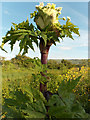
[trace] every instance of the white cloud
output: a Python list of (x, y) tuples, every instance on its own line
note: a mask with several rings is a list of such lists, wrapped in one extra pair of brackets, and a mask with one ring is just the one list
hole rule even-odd
[(80, 30), (80, 35), (82, 36), (78, 37), (75, 36), (75, 40), (73, 40), (69, 38), (64, 38), (63, 43), (61, 40), (61, 43), (58, 43), (57, 46), (52, 46), (50, 52), (49, 57), (47, 58), (52, 59), (63, 59), (61, 58), (66, 59), (83, 59), (88, 58), (88, 30)]
[(62, 43), (62, 40), (61, 43), (57, 43), (57, 46), (59, 46), (63, 47), (61, 46), (66, 47), (73, 48), (77, 47), (81, 47), (82, 46), (83, 47), (84, 46), (88, 47), (88, 30), (80, 30), (80, 37), (77, 36), (73, 34), (74, 38), (74, 40), (73, 40), (69, 38), (64, 38)]
[(71, 50), (73, 48), (69, 47), (63, 47), (65, 46), (61, 47), (60, 48), (60, 49), (65, 50)]

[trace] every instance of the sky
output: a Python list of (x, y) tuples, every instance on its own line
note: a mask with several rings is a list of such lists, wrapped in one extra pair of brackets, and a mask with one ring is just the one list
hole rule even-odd
[[(73, 40), (69, 38), (64, 38), (64, 40), (59, 43), (57, 43), (57, 46), (52, 45), (50, 49), (48, 59), (87, 59), (88, 57), (88, 2), (52, 2), (57, 5), (55, 6), (58, 7), (63, 7), (62, 11), (61, 12), (60, 18), (69, 16), (71, 18), (71, 22), (78, 26), (80, 30), (80, 37), (79, 37), (74, 34), (73, 35), (75, 40)], [(31, 13), (35, 10), (35, 6), (40, 4), (38, 3), (40, 2), (1, 2), (0, 5), (0, 10), (2, 14), (0, 24), (0, 44), (1, 46), (2, 38), (3, 37), (4, 37), (7, 31), (10, 30), (11, 26), (12, 26), (12, 22), (17, 24), (21, 22), (26, 20), (28, 16), (30, 23), (33, 23), (35, 26), (35, 24), (31, 18), (30, 20), (30, 13)], [(0, 56), (6, 57), (6, 59), (10, 59), (14, 57), (19, 53), (19, 49), (18, 42), (17, 42), (14, 47), (13, 51), (11, 53), (10, 48), (10, 47), (7, 43), (4, 47), (4, 49), (8, 51), (8, 53), (6, 53), (0, 50)], [(41, 57), (40, 53), (39, 48), (35, 47), (37, 46), (35, 45), (34, 44), (35, 52), (29, 49), (28, 54), (25, 54), (28, 56), (32, 58), (37, 57)], [(63, 24), (62, 20), (60, 20), (60, 24)], [(44, 2), (45, 6), (47, 3), (48, 2)], [(50, 3), (52, 3), (51, 1)]]

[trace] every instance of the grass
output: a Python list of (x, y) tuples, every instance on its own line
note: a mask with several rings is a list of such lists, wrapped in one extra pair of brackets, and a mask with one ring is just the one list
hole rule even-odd
[[(10, 63), (10, 64), (5, 65), (1, 67), (0, 65), (0, 75), (2, 72), (2, 79), (1, 77), (2, 81), (2, 102), (4, 102), (4, 99), (9, 98), (11, 93), (9, 92), (14, 91), (15, 91), (16, 88), (18, 88), (22, 90), (23, 92), (24, 90), (24, 86), (28, 86), (30, 85), (37, 88), (38, 89), (39, 89), (39, 85), (41, 77), (40, 73), (38, 69), (38, 67), (37, 67), (33, 69), (34, 68), (21, 67), (15, 64)], [(74, 79), (79, 76), (82, 75), (82, 76), (77, 86), (77, 87), (72, 91), (76, 94), (77, 98), (84, 107), (88, 111), (89, 107), (88, 109), (88, 93), (86, 89), (87, 88), (89, 88), (89, 84), (87, 83), (89, 83), (88, 72), (90, 72), (90, 68), (86, 67), (82, 67), (80, 71), (79, 70), (78, 68), (64, 69), (60, 70), (56, 69), (48, 69), (47, 71), (48, 75), (51, 79), (48, 83), (47, 88), (48, 86), (48, 91), (53, 92), (51, 93), (56, 93), (60, 85), (60, 82), (63, 80)], [(34, 76), (31, 75), (34, 74)]]

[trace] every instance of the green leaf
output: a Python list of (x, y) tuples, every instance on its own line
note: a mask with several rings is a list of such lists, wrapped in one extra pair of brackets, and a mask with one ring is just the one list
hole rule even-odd
[[(68, 79), (70, 80), (68, 81), (63, 80), (60, 85), (59, 89), (61, 92), (65, 91), (70, 92), (75, 88), (81, 77), (80, 75), (79, 77), (74, 80), (72, 79), (73, 80)], [(63, 86), (63, 87), (62, 88), (62, 86)]]
[(1, 50), (5, 51), (7, 54), (7, 51), (5, 50), (0, 46)]
[(6, 116), (7, 119), (13, 118), (11, 119), (16, 118), (23, 118), (24, 117), (20, 110), (18, 109), (19, 110), (15, 109), (15, 107), (14, 106), (10, 107), (9, 107), (5, 105), (2, 106), (2, 111), (3, 113), (7, 113)]
[(72, 29), (72, 31), (73, 32), (78, 35), (80, 36), (79, 32), (79, 28), (76, 28)]
[(79, 77), (74, 80), (69, 81), (71, 80), (67, 81), (67, 82), (63, 80), (60, 85), (59, 90), (58, 88), (58, 93), (63, 103), (65, 103), (65, 106), (66, 104), (69, 108), (70, 110), (71, 108), (71, 107), (75, 99), (75, 95), (72, 90), (73, 90), (79, 81), (81, 77), (80, 75)]
[(76, 103), (74, 104), (73, 105), (71, 111), (74, 112), (78, 113), (81, 112), (85, 113), (85, 111), (81, 105), (79, 104), (81, 103)]
[(24, 86), (24, 90), (28, 93), (28, 95), (32, 97), (30, 98), (35, 98), (37, 101), (42, 100), (45, 104), (46, 102), (46, 100), (42, 93), (38, 90), (34, 88), (32, 88), (29, 86), (25, 87)]
[(62, 112), (60, 113), (56, 113), (55, 117), (58, 118), (64, 118), (68, 119), (69, 117), (69, 119), (73, 118), (73, 113), (71, 112)]
[(17, 24), (16, 24), (12, 22), (12, 23), (15, 27)]
[(42, 100), (45, 104), (46, 102), (46, 100), (42, 93), (38, 90), (31, 88), (32, 93), (34, 96), (36, 100)]
[(41, 36), (43, 39), (46, 47), (47, 41), (47, 35), (44, 34), (46, 33), (41, 33)]
[(46, 108), (44, 103), (42, 102), (44, 101), (39, 100), (38, 101), (31, 103), (33, 108), (34, 108), (35, 111), (40, 112), (44, 114), (46, 114)]
[(17, 90), (16, 90), (14, 94), (16, 98), (15, 97), (16, 101), (18, 101), (20, 103), (24, 103), (29, 101), (30, 100), (29, 97), (20, 90), (21, 91)]
[(22, 111), (28, 115), (24, 117), (26, 118), (30, 118), (29, 119), (31, 118), (33, 119), (36, 118), (40, 118), (38, 119), (43, 118), (45, 118), (46, 115), (42, 113), (34, 111), (33, 112), (30, 108)]
[(35, 44), (36, 42), (37, 48), (38, 46), (38, 41), (36, 37), (32, 36), (32, 40)]
[(5, 104), (10, 106), (14, 106), (18, 104), (17, 103), (16, 100), (9, 98), (7, 99), (5, 99)]
[(28, 35), (26, 38), (27, 39), (26, 44), (27, 45), (34, 51), (34, 48), (32, 43), (33, 41), (29, 39)]
[(64, 37), (65, 37), (65, 30), (62, 30), (61, 32), (61, 36)]
[(24, 36), (24, 37), (20, 42), (19, 44), (20, 48), (20, 52), (21, 52), (26, 42), (26, 36)]
[(52, 95), (47, 104), (47, 106), (55, 106), (53, 105), (58, 106), (65, 106), (65, 105), (62, 101), (58, 95)]
[(22, 55), (26, 55), (24, 54), (28, 53), (28, 51), (29, 47), (26, 45), (24, 45), (24, 50), (22, 54)]
[(20, 48), (20, 52), (19, 53), (23, 50), (23, 55), (28, 52), (29, 46), (33, 51), (34, 49), (32, 42), (36, 43), (37, 47), (38, 45), (38, 39), (37, 41), (38, 37), (37, 30), (38, 32), (37, 28), (35, 31), (35, 28), (32, 23), (29, 25), (29, 21), (27, 17), (27, 20), (22, 22), (22, 23), (17, 24), (13, 23), (11, 23), (15, 26), (13, 27), (15, 28), (11, 27), (11, 30), (8, 31), (5, 37), (3, 37), (3, 42), (4, 44), (8, 42), (9, 42), (9, 43), (11, 46), (11, 52), (13, 49), (13, 47), (16, 42), (16, 41), (20, 41), (20, 45), (19, 43)]
[(81, 75), (74, 80), (73, 79), (68, 81), (67, 83), (67, 87), (69, 92), (73, 90), (76, 86), (81, 78)]
[(31, 23), (29, 28), (31, 29), (29, 30), (34, 30), (34, 27), (32, 23)]
[[(57, 118), (61, 116), (63, 113), (67, 112), (68, 114), (68, 108), (65, 106), (54, 106), (50, 107), (48, 111), (49, 115), (54, 116)], [(63, 117), (64, 119), (64, 116)]]
[(76, 27), (79, 27), (75, 25), (67, 20), (66, 25), (61, 26), (62, 30), (60, 36), (61, 38), (66, 36), (67, 37), (68, 37), (74, 40), (73, 35), (72, 37), (72, 32), (73, 32), (78, 35), (80, 36), (79, 30), (80, 29)]
[(79, 102), (77, 102), (73, 104), (71, 110), (74, 114), (74, 117), (77, 118), (88, 118), (88, 116), (85, 111), (83, 107), (81, 106)]

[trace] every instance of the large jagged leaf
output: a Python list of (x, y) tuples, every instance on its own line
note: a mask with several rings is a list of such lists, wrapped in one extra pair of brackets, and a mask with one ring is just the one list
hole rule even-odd
[(26, 36), (24, 36), (24, 37), (20, 42), (19, 44), (20, 48), (20, 52), (21, 52), (23, 48), (26, 43)]
[(72, 91), (72, 90), (77, 84), (81, 77), (80, 75), (76, 80), (70, 81), (70, 80), (66, 82), (67, 81), (62, 81), (62, 82), (58, 91), (58, 94), (56, 95), (52, 95), (52, 97), (51, 97), (46, 105), (47, 105), (49, 109), (48, 111), (49, 115), (53, 117), (61, 119), (59, 118), (88, 118), (88, 116), (83, 108), (79, 102), (75, 99), (75, 95)]
[(68, 110), (67, 106), (52, 106), (51, 108), (50, 106), (49, 112), (48, 110), (49, 115), (54, 116), (56, 118), (72, 118), (73, 117), (73, 113), (69, 111), (69, 108)]
[[(60, 85), (58, 93), (60, 91), (63, 92), (64, 91), (69, 92), (73, 92), (71, 91), (75, 88), (81, 77), (80, 75), (79, 77), (78, 77), (74, 80), (75, 79), (70, 80), (70, 79), (67, 81), (63, 80)], [(63, 86), (63, 87), (62, 88), (62, 86)]]
[(38, 90), (31, 88), (32, 93), (34, 96), (36, 100), (40, 100), (40, 99), (44, 102), (46, 103), (46, 100), (42, 93)]
[(46, 110), (45, 105), (42, 100), (39, 100), (30, 104), (34, 109), (35, 111), (40, 112), (44, 114), (46, 114)]
[(52, 44), (53, 43), (55, 46), (56, 42), (60, 42), (59, 38), (56, 34), (55, 31), (48, 31), (47, 34), (47, 38), (49, 42), (50, 40)]
[(22, 55), (26, 55), (24, 54), (28, 53), (28, 51), (29, 47), (26, 45), (24, 45), (24, 49)]
[[(66, 82), (66, 81), (63, 80), (61, 83), (59, 88), (58, 91), (59, 96), (55, 95), (57, 96), (56, 99), (57, 103), (54, 104), (58, 105), (56, 104), (61, 105), (65, 105), (69, 108), (67, 109), (71, 109), (71, 107), (73, 104), (75, 99), (75, 95), (72, 90), (74, 89), (81, 77), (80, 75), (77, 79), (76, 77), (76, 80), (74, 80), (70, 81), (70, 80)], [(56, 100), (54, 98), (56, 97), (52, 96), (48, 103), (49, 106), (51, 100), (52, 102), (53, 105), (53, 101)]]
[(87, 115), (84, 109), (78, 101), (76, 103), (72, 105), (71, 111), (74, 113), (74, 117), (77, 118), (88, 118), (88, 113)]
[(20, 110), (18, 108), (18, 110), (13, 106), (11, 107), (4, 105), (2, 107), (2, 112), (5, 113), (6, 113), (6, 118), (9, 119), (13, 119), (16, 118), (14, 119), (23, 118), (24, 117)]
[(36, 37), (32, 36), (32, 40), (37, 46), (38, 48), (38, 41)]
[(46, 110), (45, 105), (43, 102), (44, 101), (39, 100), (31, 103), (29, 103), (27, 104), (27, 108), (22, 110), (26, 115), (24, 116), (27, 118), (44, 118), (46, 114)]
[(18, 25), (14, 23), (11, 23), (15, 26), (13, 27), (15, 28), (11, 27), (11, 30), (7, 32), (5, 37), (3, 37), (2, 45), (3, 44), (4, 44), (8, 42), (9, 42), (9, 43), (11, 46), (11, 52), (13, 49), (13, 47), (16, 42), (16, 41), (20, 41), (19, 45), (20, 47), (20, 53), (23, 49), (23, 55), (28, 52), (28, 50), (30, 47), (33, 51), (34, 49), (32, 42), (36, 43), (37, 47), (38, 45), (38, 35), (36, 31), (34, 31), (34, 27), (31, 23), (29, 26), (29, 22), (27, 19), (25, 23), (25, 21), (21, 23), (18, 24)]
[(3, 112), (7, 112), (6, 116), (12, 118), (20, 118), (18, 117), (23, 118), (44, 118), (46, 114), (46, 110), (45, 103), (46, 101), (43, 95), (40, 91), (36, 92), (38, 90), (32, 89), (31, 90), (29, 86), (22, 89), (24, 89), (24, 92), (20, 91), (22, 90), (17, 90), (11, 93), (13, 94), (10, 94), (10, 98), (5, 99), (4, 102), (3, 108)]
[(0, 49), (6, 52), (7, 54), (7, 51), (0, 46)]
[(45, 118), (46, 115), (40, 112), (36, 112), (36, 111), (30, 109), (30, 107), (27, 109), (22, 111), (26, 114), (28, 115), (25, 115), (26, 120), (27, 118), (29, 119), (32, 118), (30, 119), (38, 118), (36, 119)]
[[(31, 13), (31, 18), (35, 17), (34, 18), (34, 22), (36, 22), (37, 27), (36, 27), (31, 23), (30, 25), (27, 17), (27, 20), (22, 22), (18, 24), (13, 23), (12, 22), (13, 26), (10, 31), (9, 30), (4, 38), (3, 36), (3, 42), (4, 44), (8, 42), (11, 46), (11, 50), (13, 50), (13, 47), (16, 42), (16, 41), (20, 41), (20, 42), (19, 46), (21, 47), (20, 50), (20, 52), (23, 51), (23, 55), (28, 52), (28, 50), (30, 47), (33, 51), (34, 49), (32, 42), (36, 43), (36, 44), (38, 48), (38, 40), (42, 40), (43, 38), (43, 45), (47, 46), (45, 45), (48, 43), (56, 45), (56, 42), (60, 42), (60, 39), (64, 40), (63, 39), (64, 37), (68, 37), (74, 40), (72, 33), (74, 33), (80, 36), (79, 31), (79, 27), (70, 22), (70, 18), (68, 16), (66, 23), (67, 24), (61, 25), (60, 21), (59, 23), (59, 16), (61, 13), (62, 7), (59, 7), (55, 8), (55, 4), (50, 4), (50, 3), (45, 6), (43, 5), (45, 4), (41, 4), (38, 6), (36, 6), (37, 11), (34, 11), (34, 13)], [(28, 42), (25, 40), (26, 36), (29, 36), (30, 42)], [(66, 18), (64, 17), (62, 18), (60, 18), (60, 19), (65, 20), (66, 20)], [(5, 51), (4, 49), (0, 47), (1, 49)]]
[(5, 99), (5, 104), (11, 106), (13, 106), (18, 105), (15, 99), (7, 98), (9, 99)]
[[(32, 88), (29, 86), (25, 87), (24, 88), (24, 89), (28, 94), (30, 96), (33, 98), (35, 98), (38, 102), (38, 100), (42, 100), (45, 104), (46, 102), (46, 100), (42, 93), (38, 90), (34, 88)], [(33, 101), (33, 100), (32, 99), (32, 101)]]
[(58, 93), (61, 98), (62, 101), (63, 99), (63, 101), (69, 108), (70, 109), (75, 99), (75, 95), (72, 90), (73, 90), (79, 81), (81, 77), (80, 75), (79, 77), (74, 80), (70, 80), (66, 82), (66, 81), (63, 80), (60, 85), (59, 90), (58, 88)]
[(58, 106), (65, 106), (65, 105), (58, 95), (52, 95), (47, 104), (47, 106), (55, 106), (53, 105)]

